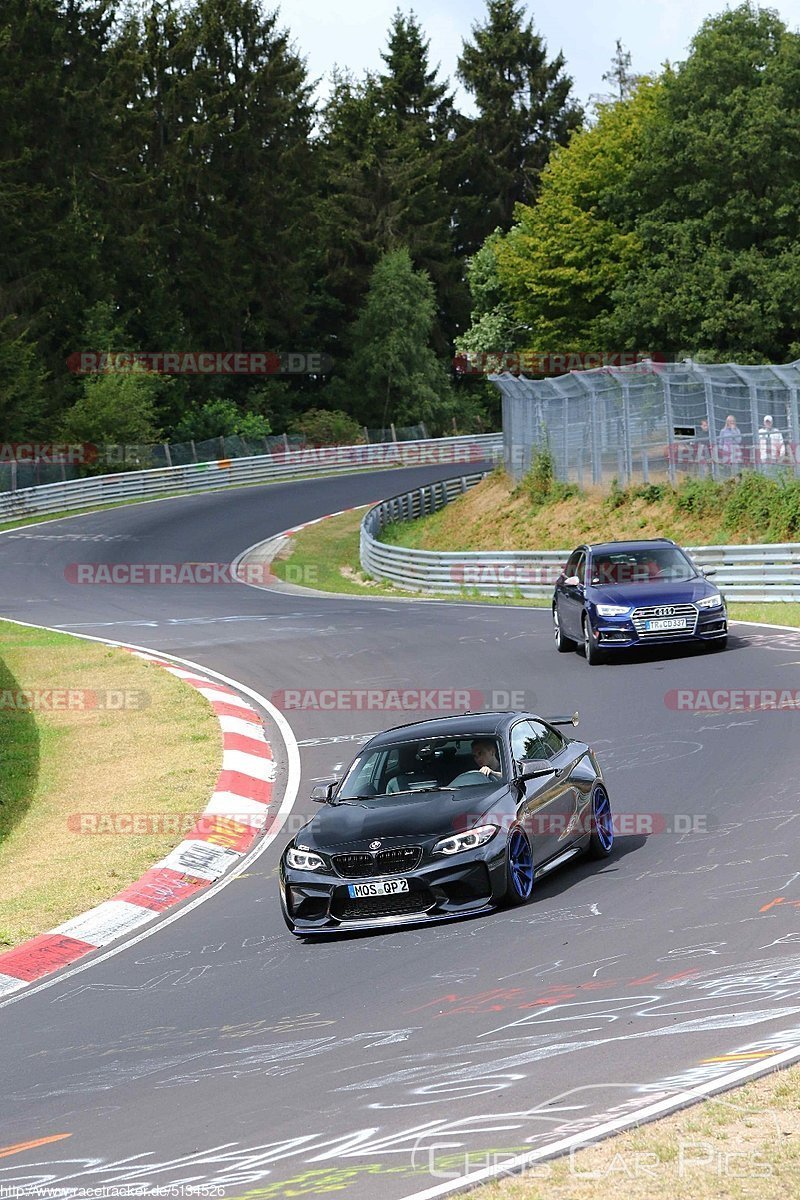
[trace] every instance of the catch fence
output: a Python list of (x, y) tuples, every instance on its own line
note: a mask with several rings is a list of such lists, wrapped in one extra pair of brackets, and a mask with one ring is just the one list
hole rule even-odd
[(535, 449), (547, 446), (552, 454), (558, 478), (584, 486), (606, 484), (615, 476), (620, 483), (668, 481), (674, 485), (680, 476), (723, 479), (749, 469), (776, 476), (800, 474), (800, 421), (798, 417), (800, 361), (787, 365), (742, 366), (734, 364), (658, 363), (647, 360), (627, 367), (605, 367), (536, 380), (505, 374), (489, 376), (502, 395), (505, 468), (518, 479), (529, 470)]

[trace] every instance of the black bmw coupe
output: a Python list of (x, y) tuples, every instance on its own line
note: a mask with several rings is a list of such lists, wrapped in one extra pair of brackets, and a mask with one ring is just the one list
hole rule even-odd
[(525, 712), (493, 712), (429, 720), (385, 731), (372, 738), (358, 753), (343, 778), (316, 786), (310, 798), (324, 805), (286, 847), (280, 862), (280, 889), (284, 919), (292, 933), (303, 936), (459, 917), (500, 906), (525, 904), (540, 877), (582, 854), (601, 859), (611, 853), (614, 835), (610, 800), (600, 767), (591, 749), (583, 742), (563, 735), (556, 726), (577, 725), (577, 716), (545, 719)]

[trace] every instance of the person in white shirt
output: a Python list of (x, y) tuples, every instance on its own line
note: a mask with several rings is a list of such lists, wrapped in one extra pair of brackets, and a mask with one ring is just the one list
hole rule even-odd
[(786, 449), (783, 434), (773, 427), (773, 417), (768, 414), (763, 417), (763, 426), (758, 430), (759, 442), (759, 461), (763, 463), (776, 463), (785, 457)]

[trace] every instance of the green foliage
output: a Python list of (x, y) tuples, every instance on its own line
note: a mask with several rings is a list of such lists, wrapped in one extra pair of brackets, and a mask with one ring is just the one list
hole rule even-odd
[(464, 123), (459, 166), (460, 245), (470, 254), (476, 250), (494, 227), (509, 228), (516, 203), (532, 203), (538, 191), (541, 174), (554, 147), (567, 143), (571, 132), (580, 126), (583, 114), (571, 96), (572, 79), (564, 72), (565, 60), (560, 53), (548, 61), (546, 45), (530, 21), (524, 21), (524, 8), (513, 0), (488, 0), (485, 22), (473, 26), (471, 40), (465, 42), (458, 63), (458, 76), (475, 101), (477, 116)]
[(698, 479), (686, 478), (672, 494), (672, 501), (676, 511), (702, 517), (716, 516), (724, 505), (725, 495), (736, 486), (735, 481), (718, 482), (711, 479)]
[(613, 294), (614, 312), (607, 332), (617, 343), (650, 346), (669, 352), (682, 346), (741, 361), (755, 356), (781, 362), (796, 335), (800, 278), (800, 34), (788, 30), (773, 11), (745, 4), (704, 21), (683, 64), (664, 73), (652, 117), (643, 131), (637, 164), (625, 191), (630, 228), (641, 249)]
[(580, 490), (577, 485), (558, 481), (555, 477), (555, 462), (547, 445), (536, 448), (532, 456), (531, 467), (523, 479), (519, 489), (527, 494), (533, 508), (537, 509), (547, 504), (553, 504), (580, 494)]
[(215, 398), (202, 405), (189, 409), (172, 429), (171, 440), (175, 442), (204, 441), (215, 438), (239, 436), (245, 440), (262, 438), (271, 433), (269, 418), (257, 412), (243, 412), (231, 399)]
[(24, 334), (18, 331), (13, 316), (0, 322), (0, 435), (7, 440), (25, 442), (46, 434), (44, 419), (46, 396), (46, 374), (35, 347)]
[(160, 436), (156, 423), (159, 400), (175, 381), (171, 379), (153, 375), (145, 371), (134, 370), (86, 377), (81, 396), (65, 414), (62, 423), (62, 435), (65, 441), (72, 443), (144, 444), (158, 441)]
[(706, 520), (716, 528), (721, 524), (725, 536), (743, 542), (778, 542), (795, 540), (800, 530), (800, 481), (785, 472), (775, 477), (745, 471), (739, 478), (723, 480), (685, 478), (674, 488), (666, 484), (634, 485), (623, 489), (616, 478), (612, 480), (611, 488), (603, 503), (607, 512), (622, 508), (639, 499), (654, 505), (666, 502), (675, 513)]
[(303, 434), (309, 443), (316, 446), (347, 445), (355, 445), (364, 442), (363, 428), (350, 416), (341, 410), (325, 410), (316, 408), (309, 410), (293, 423), (291, 432)]
[(366, 299), (352, 331), (353, 352), (344, 378), (344, 388), (353, 398), (353, 403), (362, 424), (387, 428), (390, 422), (403, 427), (423, 421), (434, 426), (450, 419), (454, 411), (450, 379), (429, 344), (434, 323), (435, 303), (433, 285), (426, 273), (414, 270), (408, 249), (387, 252), (375, 267)]
[(529, 347), (542, 352), (594, 351), (606, 347), (602, 320), (609, 310), (611, 293), (623, 278), (639, 252), (638, 236), (631, 230), (625, 204), (619, 201), (638, 157), (642, 131), (650, 118), (659, 88), (650, 81), (643, 81), (627, 100), (600, 107), (597, 124), (574, 135), (568, 147), (557, 150), (543, 172), (540, 197), (534, 207), (518, 207), (516, 224), (495, 247), (499, 277), (506, 301), (512, 305), (517, 321), (526, 328)]

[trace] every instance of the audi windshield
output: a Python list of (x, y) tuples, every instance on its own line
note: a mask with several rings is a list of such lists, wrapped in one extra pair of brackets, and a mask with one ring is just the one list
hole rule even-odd
[(673, 582), (684, 582), (697, 577), (697, 571), (684, 553), (676, 547), (670, 546), (662, 548), (646, 548), (616, 552), (601, 552), (593, 555), (591, 562), (591, 585), (638, 584)]

